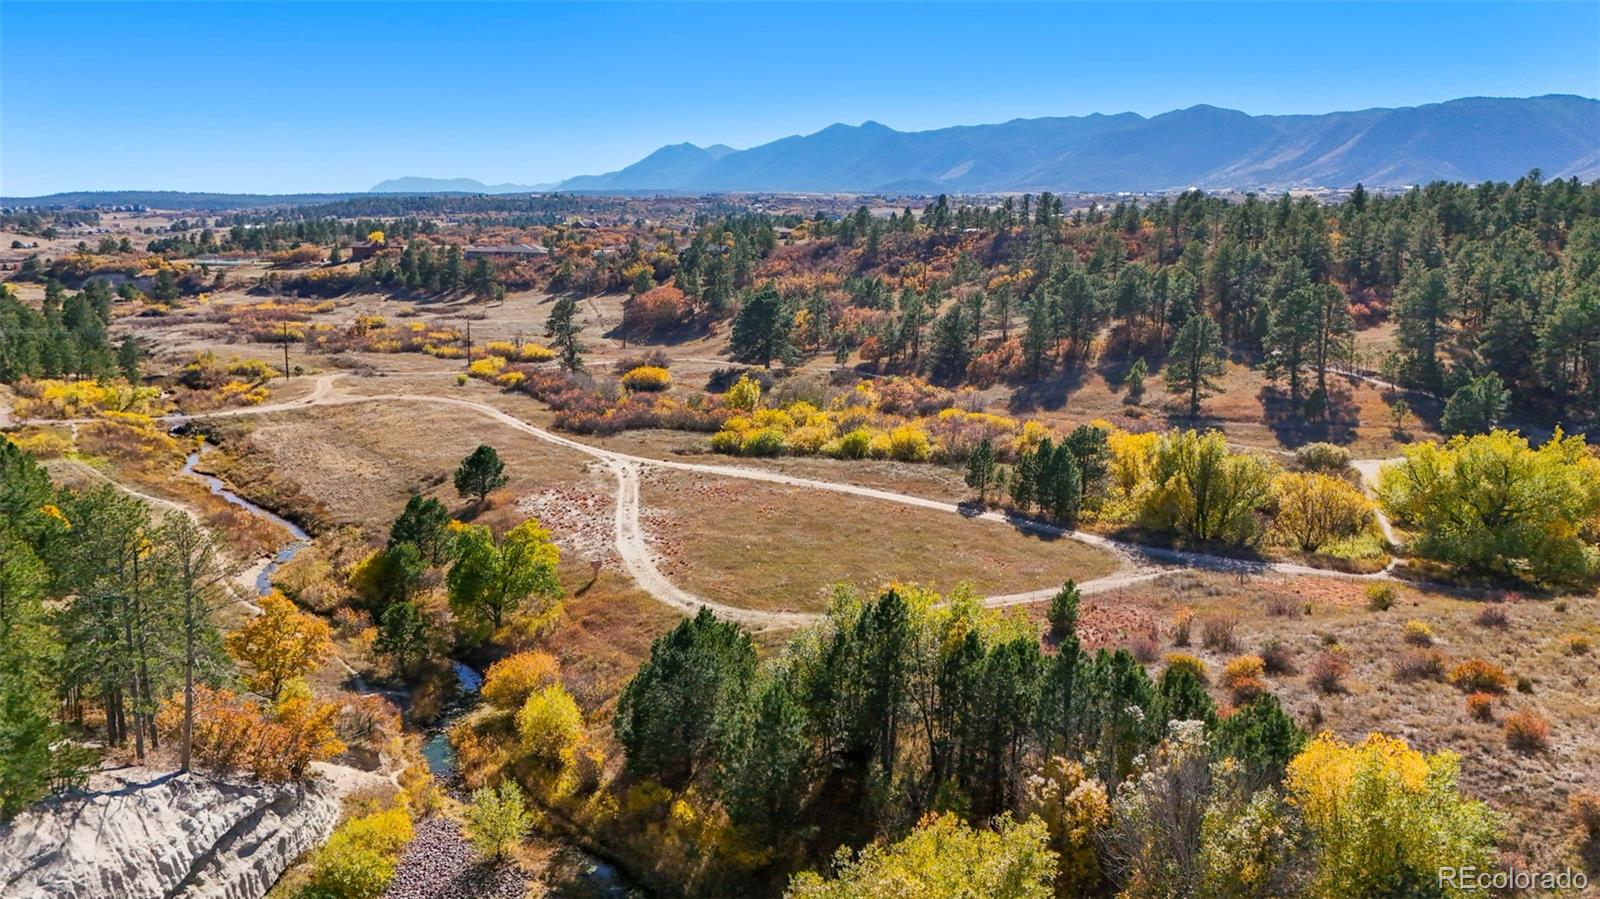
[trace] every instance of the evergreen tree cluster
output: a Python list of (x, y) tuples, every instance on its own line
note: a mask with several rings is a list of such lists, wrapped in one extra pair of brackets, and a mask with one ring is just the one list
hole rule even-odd
[(97, 727), (108, 746), (131, 747), (139, 758), (161, 746), (155, 723), (158, 705), (188, 682), (218, 684), (228, 675), (228, 662), (210, 618), (224, 599), (224, 571), (215, 549), (187, 516), (176, 512), (154, 522), (142, 502), (109, 486), (85, 491), (55, 489), (43, 469), (14, 445), (0, 439), (0, 819), (8, 817), (50, 791), (76, 782), (90, 759), (68, 736)]
[[(1374, 195), (1358, 187), (1342, 204), (1308, 198), (1248, 196), (1238, 203), (1194, 191), (1156, 201), (1064, 211), (1060, 198), (1046, 194), (969, 207), (940, 196), (923, 209), (878, 217), (867, 211), (806, 223), (813, 236), (855, 251), (840, 268), (846, 304), (818, 304), (830, 317), (799, 345), (824, 349), (876, 344), (876, 360), (958, 382), (977, 359), (1018, 336), (1023, 376), (1041, 379), (1061, 365), (1078, 366), (1100, 352), (1167, 360), (1169, 385), (1185, 394), (1195, 413), (1230, 351), (1255, 362), (1314, 418), (1328, 413), (1329, 371), (1358, 367), (1445, 398), (1475, 379), (1495, 373), (1521, 411), (1550, 419), (1591, 420), (1600, 403), (1600, 182), (1545, 181), (1535, 172), (1513, 183), (1433, 184), (1396, 195)], [(1353, 330), (1385, 319), (1395, 322), (1397, 350), (1390, 359), (1357, 358)], [(953, 257), (956, 263), (896, 295), (885, 279), (909, 263), (926, 266)], [(850, 307), (877, 311), (877, 317), (843, 314)], [(839, 258), (820, 248), (812, 258)]]
[(1119, 784), (1167, 733), (1169, 721), (1199, 721), (1209, 731), (1219, 757), (1231, 757), (1263, 786), (1275, 785), (1306, 737), (1268, 693), (1220, 721), (1198, 672), (1175, 665), (1154, 680), (1126, 650), (1088, 652), (1076, 636), (1077, 590), (1069, 584), (1051, 607), (1054, 652), (1044, 652), (1034, 627), (984, 611), (976, 598), (963, 593), (941, 608), (933, 595), (898, 587), (867, 600), (841, 591), (823, 623), (797, 635), (785, 652), (760, 665), (750, 635), (704, 610), (658, 640), (618, 702), (614, 725), (631, 777), (653, 780), (677, 791), (695, 785), (718, 797), (735, 824), (782, 848), (780, 867), (823, 857), (839, 842), (860, 843), (896, 830), (935, 809), (958, 809), (977, 823), (1022, 810), (1027, 778), (1051, 755), (1087, 760), (1103, 784)]
[(0, 285), (0, 382), (9, 383), (23, 378), (110, 377), (120, 373), (136, 381), (138, 373), (139, 348), (128, 339), (113, 347), (107, 330), (114, 295), (103, 281), (91, 280), (81, 292), (67, 294), (57, 282), (47, 282), (42, 309), (34, 310), (23, 303), (7, 285)]
[(1007, 478), (1011, 499), (1016, 509), (1025, 514), (1035, 507), (1046, 518), (1069, 527), (1075, 523), (1085, 500), (1100, 489), (1107, 475), (1109, 462), (1108, 435), (1103, 428), (1082, 424), (1058, 444), (1045, 437), (1034, 449), (1021, 451)]

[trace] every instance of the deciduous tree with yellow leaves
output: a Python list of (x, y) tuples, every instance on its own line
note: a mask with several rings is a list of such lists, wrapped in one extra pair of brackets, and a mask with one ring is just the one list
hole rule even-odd
[(1315, 838), (1316, 876), (1309, 894), (1320, 897), (1389, 896), (1426, 894), (1452, 896), (1468, 894), (1439, 880), (1439, 869), (1475, 866), (1486, 871), (1492, 866), (1495, 831), (1494, 817), (1486, 805), (1458, 793), (1459, 758), (1448, 750), (1427, 756), (1410, 748), (1404, 740), (1373, 733), (1360, 743), (1348, 744), (1326, 733), (1315, 738), (1288, 766), (1284, 789)]
[(1600, 461), (1589, 450), (1582, 436), (1566, 436), (1559, 431), (1536, 450), (1516, 432), (1497, 430), (1488, 434), (1455, 438), (1443, 446), (1425, 441), (1404, 448), (1404, 461), (1382, 471), (1379, 498), (1392, 517), (1417, 534), (1410, 548), (1415, 555), (1454, 565), (1467, 572), (1529, 579), (1547, 583), (1574, 584), (1592, 577), (1600, 567)]
[(853, 858), (848, 848), (841, 848), (835, 860), (835, 875), (829, 880), (813, 872), (804, 872), (792, 878), (785, 899), (873, 899), (884, 896), (981, 896), (990, 899), (1047, 899), (1051, 897), (1057, 854), (1048, 847), (1049, 834), (1044, 822), (1035, 817), (1019, 823), (1004, 815), (994, 829), (970, 827), (952, 813), (928, 817), (906, 838), (894, 844), (870, 844)]
[(332, 650), (329, 625), (320, 618), (299, 611), (294, 604), (280, 593), (275, 591), (260, 600), (261, 614), (226, 636), (227, 650), (250, 670), (246, 680), (251, 689), (276, 703), (288, 681), (307, 674), (325, 659)]
[(1369, 524), (1372, 518), (1372, 503), (1360, 490), (1343, 479), (1319, 473), (1288, 472), (1280, 475), (1273, 482), (1272, 495), (1277, 511), (1273, 526), (1281, 538), (1307, 552), (1313, 552), (1332, 541), (1354, 536)]

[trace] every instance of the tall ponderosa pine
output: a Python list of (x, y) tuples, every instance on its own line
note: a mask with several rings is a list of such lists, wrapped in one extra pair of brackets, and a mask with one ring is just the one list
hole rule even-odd
[(582, 353), (585, 349), (578, 336), (584, 327), (576, 321), (577, 307), (576, 299), (569, 295), (564, 295), (556, 300), (547, 319), (545, 334), (551, 341), (556, 351), (559, 364), (562, 369), (569, 372), (577, 372), (583, 369)]
[(1407, 270), (1395, 293), (1392, 311), (1397, 322), (1396, 339), (1400, 349), (1403, 375), (1411, 385), (1435, 392), (1442, 386), (1444, 379), (1439, 353), (1446, 332), (1451, 306), (1446, 280), (1440, 271), (1413, 264)]
[(64, 736), (52, 713), (55, 705), (49, 677), (53, 663), (53, 641), (46, 622), (42, 599), (46, 580), (44, 565), (21, 537), (10, 532), (0, 523), (0, 822), (8, 819), (46, 794), (54, 774), (54, 746)]
[(1224, 374), (1223, 347), (1218, 326), (1208, 315), (1200, 314), (1192, 317), (1180, 330), (1169, 352), (1166, 373), (1168, 391), (1180, 395), (1187, 394), (1189, 418), (1198, 417), (1201, 399), (1221, 388), (1214, 379)]
[(789, 365), (795, 358), (790, 336), (795, 311), (778, 293), (775, 287), (769, 282), (745, 298), (733, 323), (730, 335), (730, 350), (734, 358), (742, 362), (769, 367), (775, 359)]
[(736, 625), (719, 620), (705, 607), (694, 618), (684, 621), (653, 643), (649, 657), (619, 696), (614, 722), (615, 735), (625, 750), (628, 770), (636, 776), (651, 778), (672, 789), (682, 789), (715, 760), (718, 748), (726, 743), (730, 729), (736, 727), (743, 698), (755, 673), (756, 657), (752, 639)]

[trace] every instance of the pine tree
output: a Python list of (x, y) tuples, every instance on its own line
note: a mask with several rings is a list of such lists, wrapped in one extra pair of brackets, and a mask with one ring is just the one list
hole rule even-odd
[(988, 491), (994, 479), (996, 463), (992, 444), (988, 439), (984, 439), (969, 454), (965, 479), (966, 486), (979, 491), (981, 504), (986, 504)]
[(495, 450), (487, 445), (479, 445), (460, 465), (454, 474), (454, 485), (461, 497), (473, 496), (480, 505), (485, 501), (489, 493), (508, 482), (503, 463)]
[(957, 383), (965, 374), (971, 358), (971, 344), (968, 321), (964, 308), (960, 305), (955, 305), (936, 321), (933, 331), (933, 344), (931, 352), (930, 367), (934, 379), (941, 383)]
[(1058, 641), (1075, 634), (1079, 616), (1079, 608), (1081, 600), (1081, 594), (1074, 580), (1069, 579), (1051, 599), (1047, 614), (1051, 636)]
[(1010, 472), (1009, 486), (1012, 503), (1018, 512), (1026, 514), (1035, 499), (1036, 457), (1034, 453), (1023, 451), (1018, 457)]
[(158, 579), (169, 592), (170, 604), (176, 617), (182, 646), (179, 661), (182, 671), (183, 695), (183, 721), (180, 736), (180, 770), (188, 770), (191, 766), (194, 727), (195, 689), (197, 682), (215, 682), (228, 665), (212, 615), (231, 600), (224, 588), (227, 571), (211, 538), (200, 530), (187, 514), (172, 511), (163, 519), (156, 535)]
[(118, 367), (123, 377), (131, 384), (138, 384), (140, 380), (140, 363), (143, 357), (143, 351), (132, 336), (126, 336), (118, 346), (117, 357)]
[(583, 326), (576, 321), (577, 303), (571, 295), (564, 295), (555, 301), (547, 320), (545, 334), (551, 340), (557, 352), (560, 367), (567, 372), (577, 372), (583, 369), (582, 354), (585, 348), (578, 338)]
[(63, 737), (52, 713), (54, 703), (48, 678), (52, 639), (46, 624), (42, 596), (46, 578), (46, 569), (25, 541), (0, 524), (0, 822), (8, 819), (46, 794), (54, 771), (53, 746)]
[(1440, 420), (1440, 428), (1444, 433), (1469, 435), (1487, 433), (1497, 427), (1507, 412), (1510, 402), (1510, 396), (1498, 374), (1490, 372), (1469, 381), (1453, 393), (1446, 405)]
[(1077, 426), (1066, 438), (1063, 445), (1070, 453), (1077, 467), (1080, 485), (1080, 496), (1085, 499), (1099, 491), (1109, 471), (1110, 457), (1107, 431), (1100, 427), (1086, 424)]
[(447, 527), (450, 521), (449, 512), (439, 500), (413, 493), (410, 497), (403, 511), (391, 526), (386, 547), (392, 549), (399, 544), (408, 543), (416, 547), (423, 558), (434, 565), (442, 562), (449, 553), (451, 547)]
[(1449, 293), (1445, 279), (1441, 271), (1414, 264), (1407, 269), (1394, 297), (1393, 313), (1397, 323), (1396, 339), (1401, 351), (1403, 375), (1409, 382), (1426, 390), (1438, 390), (1443, 384), (1443, 371), (1438, 355), (1450, 311)]
[(1191, 318), (1179, 332), (1169, 353), (1166, 375), (1168, 390), (1173, 393), (1188, 394), (1188, 409), (1190, 418), (1198, 417), (1201, 398), (1221, 388), (1214, 380), (1225, 372), (1219, 328), (1208, 315), (1200, 314)]
[(684, 621), (652, 644), (649, 660), (642, 665), (619, 696), (613, 727), (618, 741), (624, 748), (628, 769), (634, 776), (651, 778), (672, 789), (682, 789), (707, 765), (723, 742), (755, 671), (756, 657), (752, 638), (735, 624), (719, 620), (703, 607), (695, 617)]
[(1247, 786), (1253, 789), (1277, 785), (1281, 781), (1286, 765), (1305, 746), (1306, 734), (1282, 708), (1276, 696), (1267, 693), (1253, 699), (1219, 722), (1212, 736), (1213, 750), (1218, 757), (1231, 757), (1239, 763)]
[(811, 774), (812, 749), (807, 730), (808, 718), (789, 668), (777, 668), (757, 678), (745, 707), (729, 730), (727, 746), (721, 750), (721, 796), (732, 820), (771, 840), (789, 837), (800, 812)]
[(1125, 376), (1123, 382), (1127, 392), (1128, 401), (1135, 405), (1141, 404), (1145, 389), (1145, 381), (1148, 375), (1148, 365), (1142, 356), (1135, 360)]
[(1292, 290), (1268, 307), (1268, 326), (1264, 347), (1266, 354), (1266, 370), (1269, 377), (1275, 380), (1287, 376), (1292, 400), (1298, 401), (1302, 394), (1302, 376), (1310, 363), (1320, 324), (1320, 313), (1317, 286), (1306, 286)]
[(1164, 728), (1166, 722), (1178, 720), (1194, 720), (1203, 722), (1209, 727), (1216, 723), (1216, 709), (1203, 681), (1195, 670), (1187, 666), (1176, 665), (1167, 667), (1156, 683), (1156, 692), (1158, 716)]
[(415, 666), (429, 656), (435, 631), (429, 621), (412, 601), (404, 600), (391, 603), (380, 617), (377, 638), (373, 644), (374, 652), (393, 658), (396, 669), (404, 674), (415, 670)]
[(794, 314), (792, 309), (779, 295), (775, 287), (769, 282), (747, 297), (742, 304), (732, 326), (729, 346), (733, 357), (739, 361), (769, 367), (774, 359), (790, 364), (795, 360), (790, 337)]

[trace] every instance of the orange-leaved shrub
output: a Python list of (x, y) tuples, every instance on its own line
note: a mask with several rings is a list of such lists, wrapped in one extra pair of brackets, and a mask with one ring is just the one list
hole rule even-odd
[[(267, 781), (285, 781), (303, 777), (312, 761), (325, 760), (343, 752), (346, 745), (337, 738), (334, 726), (340, 707), (294, 691), (285, 696), (270, 714), (265, 706), (226, 689), (213, 689), (202, 685), (195, 688), (193, 755), (196, 766), (220, 773), (247, 772)], [(181, 693), (164, 703), (157, 717), (157, 727), (175, 741), (182, 738), (183, 706)]]
[(1470, 715), (1475, 719), (1481, 721), (1490, 721), (1493, 717), (1493, 706), (1495, 698), (1493, 694), (1479, 691), (1469, 694), (1466, 699), (1466, 707)]
[(1549, 724), (1543, 716), (1531, 710), (1521, 710), (1507, 716), (1504, 723), (1504, 732), (1507, 745), (1512, 749), (1524, 752), (1537, 752), (1548, 748), (1550, 732)]
[(1231, 692), (1235, 704), (1243, 704), (1268, 691), (1264, 678), (1265, 668), (1263, 658), (1255, 655), (1242, 655), (1228, 661), (1224, 667), (1220, 684)]
[(1451, 684), (1466, 692), (1485, 692), (1497, 694), (1505, 693), (1509, 687), (1510, 679), (1506, 672), (1498, 665), (1483, 659), (1473, 658), (1461, 662), (1450, 672), (1449, 679)]

